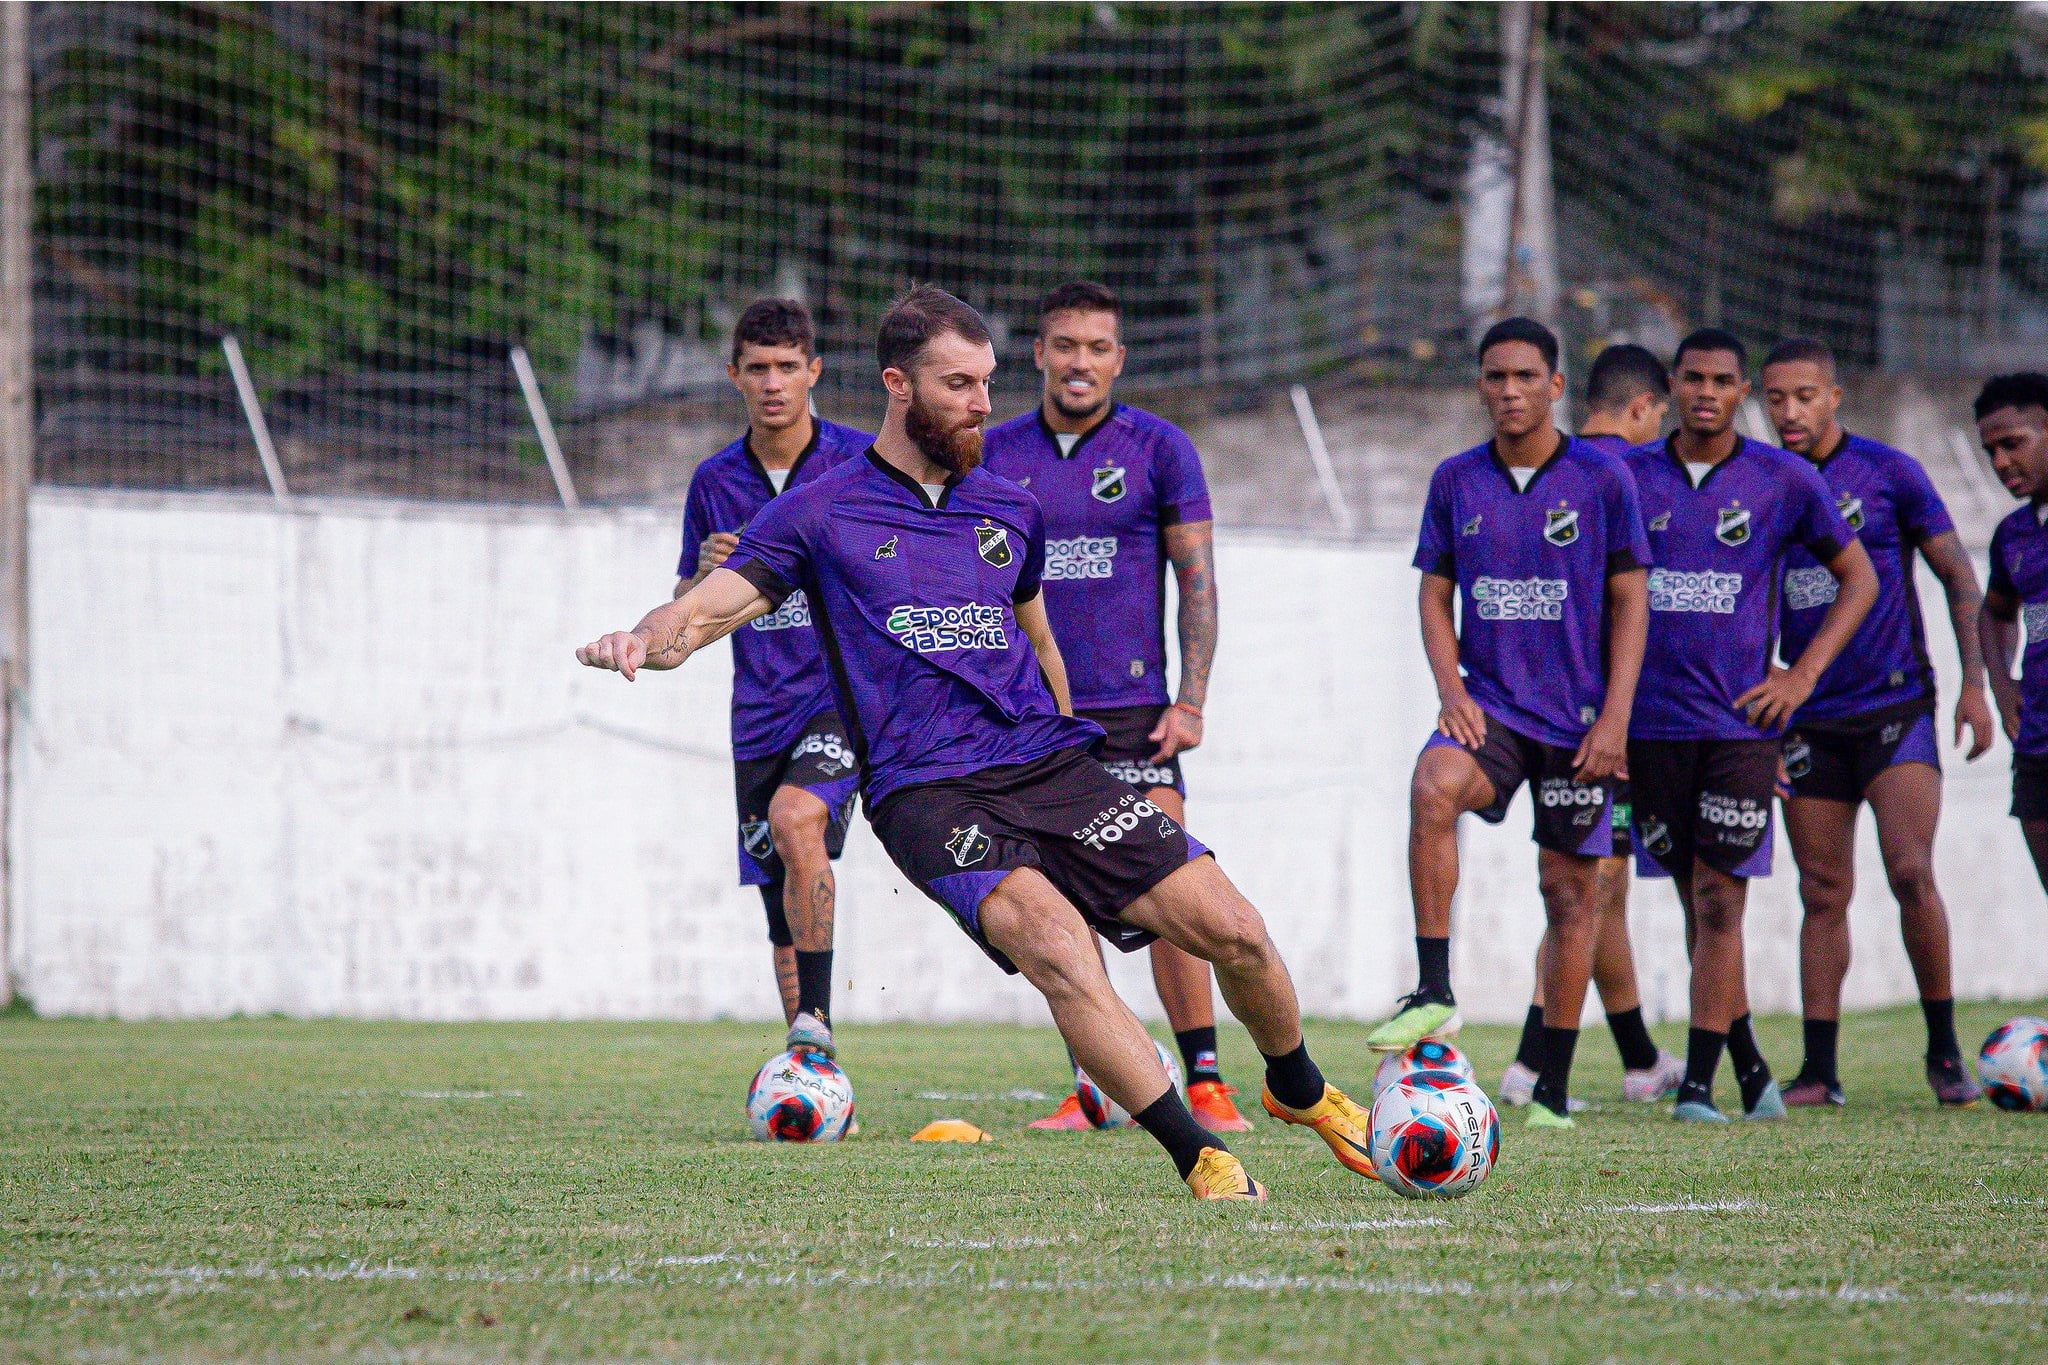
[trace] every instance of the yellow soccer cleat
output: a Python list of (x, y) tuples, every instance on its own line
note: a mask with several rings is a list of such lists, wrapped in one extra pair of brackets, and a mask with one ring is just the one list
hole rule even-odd
[(1186, 1182), (1197, 1199), (1205, 1201), (1233, 1200), (1263, 1202), (1267, 1196), (1266, 1188), (1250, 1177), (1237, 1157), (1223, 1148), (1204, 1147), (1196, 1165), (1186, 1178)]
[(1340, 1164), (1358, 1175), (1378, 1181), (1370, 1153), (1370, 1120), (1368, 1112), (1326, 1081), (1323, 1097), (1313, 1107), (1297, 1110), (1281, 1104), (1268, 1088), (1262, 1090), (1262, 1104), (1269, 1114), (1285, 1123), (1309, 1127), (1325, 1141)]

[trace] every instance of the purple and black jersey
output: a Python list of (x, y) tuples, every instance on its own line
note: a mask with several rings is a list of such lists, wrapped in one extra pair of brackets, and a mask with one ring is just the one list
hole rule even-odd
[[(1795, 718), (1795, 727), (1840, 721), (1932, 696), (1934, 684), (1914, 574), (1914, 555), (1922, 543), (1954, 528), (1948, 513), (1921, 465), (1908, 454), (1860, 436), (1850, 435), (1817, 465), (1841, 515), (1869, 552), (1879, 584), (1878, 598), (1842, 653), (1832, 662)], [(1839, 589), (1833, 574), (1801, 545), (1788, 553), (1783, 584), (1782, 657), (1794, 662), (1813, 639)]]
[(935, 505), (921, 486), (869, 450), (776, 499), (749, 525), (727, 565), (779, 603), (797, 589), (806, 593), (862, 771), (868, 809), (900, 787), (1038, 759), (1062, 749), (1095, 744), (1104, 732), (1089, 722), (1060, 714), (1012, 608), (1039, 595), (1045, 552), (1042, 512), (1029, 492), (980, 468), (949, 481)]
[[(2048, 755), (2048, 528), (2043, 528), (2043, 505), (2029, 502), (2006, 517), (1996, 528), (1991, 543), (1988, 591), (2017, 601), (2023, 637), (2020, 689), (2022, 721), (2014, 752), (2027, 757)], [(1989, 661), (1993, 668), (2008, 666), (2004, 661)]]
[(1609, 577), (1650, 563), (1636, 491), (1627, 466), (1581, 441), (1561, 437), (1558, 451), (1520, 488), (1489, 442), (1443, 461), (1432, 477), (1413, 565), (1424, 572), (1455, 580), (1460, 594), (1460, 656), (1469, 693), (1485, 712), (1518, 734), (1552, 746), (1575, 747), (1596, 719), (1606, 700), (1606, 584)]
[(1778, 586), (1791, 549), (1802, 546), (1819, 562), (1831, 561), (1853, 537), (1820, 473), (1802, 456), (1743, 438), (1729, 457), (1708, 471), (1697, 489), (1668, 439), (1632, 450), (1625, 459), (1635, 476), (1651, 550), (1649, 639), (1631, 726), (1631, 738), (1663, 740), (1758, 739), (1776, 735), (1753, 727), (1734, 700), (1765, 678), (1776, 640)]
[[(753, 622), (731, 636), (734, 671), (730, 730), (734, 757), (742, 761), (783, 755), (799, 739), (810, 719), (834, 703), (805, 597), (797, 592), (776, 611)], [(700, 463), (693, 475), (686, 500), (678, 578), (695, 577), (701, 544), (712, 532), (740, 532), (779, 494), (744, 436)], [(790, 492), (869, 447), (870, 435), (814, 418), (812, 441), (790, 470), (784, 492)]]
[(1047, 535), (1044, 576), (1046, 606), (1067, 667), (1074, 708), (1090, 710), (1165, 704), (1164, 582), (1167, 560), (1161, 531), (1168, 525), (1212, 520), (1208, 491), (1196, 447), (1178, 427), (1148, 412), (1118, 404), (1107, 418), (1079, 438), (1065, 456), (1038, 408), (989, 430), (985, 439), (985, 468), (1028, 489), (1043, 509)]

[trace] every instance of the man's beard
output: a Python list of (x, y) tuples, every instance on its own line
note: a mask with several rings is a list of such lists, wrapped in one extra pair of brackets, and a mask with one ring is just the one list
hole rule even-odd
[(1056, 385), (1047, 393), (1052, 405), (1061, 417), (1071, 422), (1078, 422), (1097, 416), (1107, 407), (1108, 401), (1107, 397), (1093, 399), (1078, 404), (1067, 400), (1063, 387)]
[(942, 419), (927, 410), (914, 395), (905, 416), (905, 432), (925, 457), (956, 476), (964, 475), (982, 462), (983, 435), (979, 419), (949, 428), (942, 426)]

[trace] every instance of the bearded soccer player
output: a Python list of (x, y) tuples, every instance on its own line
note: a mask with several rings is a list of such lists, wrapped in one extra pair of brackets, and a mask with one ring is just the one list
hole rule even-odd
[[(1617, 784), (1613, 809), (1615, 833), (1613, 856), (1601, 859), (1596, 887), (1600, 913), (1591, 974), (1623, 1065), (1623, 1099), (1653, 1103), (1674, 1091), (1683, 1076), (1684, 1062), (1659, 1048), (1649, 1034), (1642, 1011), (1628, 928), (1629, 800), (1625, 784)], [(1648, 350), (1632, 343), (1605, 347), (1587, 372), (1587, 415), (1577, 438), (1614, 459), (1659, 437), (1669, 405), (1669, 377), (1663, 364)], [(1517, 1053), (1504, 1074), (1497, 1096), (1504, 1104), (1529, 1105), (1543, 1066), (1544, 1014), (1542, 986), (1553, 938), (1547, 928), (1537, 956), (1537, 991), (1526, 1018)]]
[(881, 324), (877, 356), (889, 402), (882, 430), (865, 454), (774, 501), (749, 525), (728, 560), (679, 599), (652, 610), (633, 631), (612, 633), (577, 650), (579, 661), (633, 678), (640, 668), (672, 669), (709, 642), (771, 612), (799, 587), (806, 593), (861, 766), (864, 800), (876, 833), (896, 864), (1005, 971), (1020, 972), (1040, 991), (1077, 1062), (1165, 1148), (1199, 1199), (1262, 1199), (1265, 1192), (1218, 1137), (1200, 1126), (1167, 1078), (1147, 1032), (1112, 988), (1090, 930), (1128, 951), (1161, 937), (1211, 964), (1224, 997), (1266, 1059), (1264, 1106), (1279, 1120), (1311, 1127), (1350, 1171), (1370, 1177), (1368, 1113), (1325, 1080), (1306, 1050), (1293, 984), (1260, 916), (1183, 827), (1091, 756), (1101, 728), (1071, 715), (1064, 666), (1044, 610), (1044, 516), (1028, 491), (979, 467), (995, 357), (987, 326), (973, 309), (938, 288), (920, 285), (891, 307)]
[[(1836, 1065), (1841, 989), (1850, 961), (1849, 905), (1854, 885), (1855, 831), (1859, 807), (1869, 803), (1928, 1030), (1925, 1077), (1940, 1105), (1971, 1106), (1982, 1093), (1964, 1065), (1954, 1027), (1948, 916), (1932, 868), (1942, 793), (1934, 679), (1914, 577), (1916, 551), (1942, 582), (1961, 659), (1962, 682), (1954, 718), (1955, 743), (1969, 730), (1971, 761), (1989, 749), (1993, 736), (1977, 623), (1981, 599), (1977, 576), (1945, 507), (1921, 466), (1910, 455), (1844, 430), (1837, 417), (1842, 398), (1832, 351), (1818, 340), (1791, 337), (1773, 348), (1760, 371), (1767, 407), (1781, 444), (1814, 464), (1874, 564), (1878, 598), (1840, 656), (1824, 671), (1784, 737), (1784, 760), (1792, 792), (1783, 809), (1804, 907), (1800, 949), (1805, 1045), (1803, 1069), (1783, 1091), (1786, 1105), (1845, 1104)], [(1792, 550), (1783, 580), (1782, 655), (1797, 660), (1837, 595), (1835, 577), (1801, 548)]]
[[(1683, 908), (1692, 967), (1687, 1066), (1673, 1115), (1681, 1121), (1727, 1122), (1711, 1094), (1723, 1049), (1730, 1055), (1748, 1119), (1783, 1119), (1783, 1098), (1752, 1033), (1741, 933), (1749, 879), (1770, 873), (1772, 800), (1778, 775), (1781, 733), (1851, 637), (1877, 596), (1877, 576), (1818, 471), (1799, 455), (1740, 436), (1734, 414), (1749, 392), (1744, 347), (1731, 333), (1709, 327), (1682, 340), (1672, 367), (1680, 425), (1670, 438), (1628, 453), (1647, 521), (1653, 567), (1649, 580), (1650, 631), (1629, 749), (1635, 847), (1642, 869), (1672, 876)], [(1774, 665), (1781, 565), (1800, 546), (1835, 577), (1840, 586), (1794, 665)]]
[[(831, 863), (841, 852), (860, 774), (828, 678), (807, 599), (800, 591), (734, 635), (731, 717), (741, 883), (761, 889), (790, 1046), (835, 1055), (830, 1008), (836, 889)], [(812, 416), (808, 398), (822, 371), (809, 312), (794, 300), (766, 299), (750, 304), (736, 323), (727, 373), (745, 401), (748, 432), (698, 465), (688, 491), (675, 597), (680, 598), (727, 559), (742, 529), (773, 501), (866, 449), (872, 437)]]
[(1529, 1111), (1529, 1126), (1569, 1128), (1568, 1082), (1600, 921), (1599, 866), (1613, 854), (1616, 781), (1627, 777), (1627, 734), (1647, 625), (1644, 576), (1649, 555), (1633, 482), (1624, 464), (1556, 430), (1551, 407), (1563, 392), (1556, 337), (1538, 322), (1513, 317), (1490, 327), (1478, 346), (1479, 392), (1494, 426), (1494, 439), (1443, 462), (1432, 477), (1417, 551), (1423, 640), (1441, 701), (1439, 722), (1418, 759), (1412, 780), (1409, 856), (1421, 981), (1397, 1014), (1367, 1037), (1370, 1048), (1393, 1051), (1454, 1031), (1458, 1022), (1448, 968), (1451, 907), (1459, 874), (1456, 820), (1469, 811), (1497, 824), (1524, 781), (1533, 789), (1538, 870), (1550, 942), (1545, 964), (1543, 1058)]
[[(1995, 377), (1986, 383), (1973, 404), (1980, 439), (2001, 482), (2013, 496), (2026, 502), (1999, 524), (1991, 542), (1989, 580), (1979, 623), (1982, 646), (2005, 734), (2014, 747), (2012, 808), (2044, 887), (2048, 887), (2048, 377), (2036, 372)], [(2015, 681), (2010, 670), (2016, 657), (2022, 657), (2023, 676)]]
[[(1117, 298), (1103, 285), (1076, 281), (1054, 289), (1043, 301), (1034, 357), (1044, 379), (1040, 406), (987, 432), (986, 468), (1030, 490), (1044, 511), (1046, 527), (1045, 608), (1062, 650), (1075, 714), (1102, 727), (1106, 737), (1098, 756), (1111, 774), (1128, 783), (1176, 821), (1184, 821), (1184, 785), (1179, 756), (1202, 742), (1204, 705), (1218, 633), (1211, 509), (1199, 457), (1185, 433), (1153, 414), (1112, 401), (1112, 387), (1126, 360)], [(1160, 939), (1149, 950), (1154, 981), (1182, 1054), (1192, 1112), (1212, 1132), (1248, 1130), (1220, 1073), (1211, 979), (1207, 964)], [(1169, 560), (1178, 579), (1180, 666), (1176, 700), (1167, 702), (1162, 581)], [(1029, 1125), (1041, 1129), (1088, 1129), (1076, 1094), (1069, 1094), (1054, 1113)]]

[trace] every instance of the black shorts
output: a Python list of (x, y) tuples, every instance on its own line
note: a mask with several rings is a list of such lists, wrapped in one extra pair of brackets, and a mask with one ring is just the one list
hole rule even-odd
[(2021, 755), (2014, 755), (2012, 816), (2024, 822), (2048, 821), (2048, 755)]
[(1078, 717), (1094, 722), (1106, 732), (1098, 754), (1100, 762), (1112, 776), (1142, 791), (1168, 786), (1185, 797), (1185, 788), (1177, 756), (1156, 764), (1150, 761), (1158, 749), (1148, 736), (1158, 723), (1164, 708), (1147, 705), (1075, 712)]
[(1100, 935), (1126, 953), (1151, 943), (1154, 935), (1122, 923), (1119, 913), (1170, 874), (1209, 851), (1130, 784), (1113, 779), (1085, 749), (1072, 748), (1039, 759), (903, 788), (889, 794), (869, 815), (878, 838), (903, 874), (944, 908), (997, 965), (1014, 974), (1016, 967), (983, 937), (979, 921), (980, 904), (1011, 870), (1036, 867)]
[(1768, 876), (1772, 860), (1772, 807), (1780, 756), (1778, 739), (1688, 740), (1631, 740), (1629, 747), (1633, 841), (1640, 875), (1690, 876), (1694, 858), (1731, 876), (1744, 878)]
[(1839, 722), (1801, 726), (1783, 737), (1783, 757), (1793, 796), (1860, 804), (1871, 781), (1892, 766), (1919, 761), (1940, 770), (1939, 749), (1931, 699)]
[(1530, 785), (1534, 812), (1532, 839), (1540, 847), (1575, 856), (1596, 857), (1613, 856), (1616, 845), (1614, 821), (1619, 807), (1613, 781), (1585, 783), (1574, 779), (1573, 749), (1547, 745), (1513, 731), (1489, 715), (1485, 743), (1476, 751), (1466, 750), (1455, 739), (1433, 732), (1423, 751), (1447, 747), (1470, 753), (1493, 788), (1494, 803), (1476, 812), (1486, 823), (1499, 824), (1504, 820), (1510, 800), (1525, 781)]
[(777, 789), (788, 786), (807, 790), (819, 798), (828, 808), (827, 853), (836, 860), (842, 851), (859, 783), (859, 768), (837, 713), (828, 710), (813, 717), (788, 753), (767, 758), (735, 760), (735, 781), (740, 879), (742, 885), (780, 886), (786, 869), (775, 849), (768, 811)]

